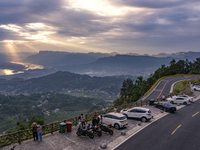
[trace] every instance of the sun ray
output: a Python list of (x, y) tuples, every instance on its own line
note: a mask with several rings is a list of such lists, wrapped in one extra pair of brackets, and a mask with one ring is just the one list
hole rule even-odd
[(25, 46), (29, 48), (34, 52), (38, 52), (39, 50), (38, 49), (34, 47), (29, 44), (24, 44)]
[(6, 46), (6, 48), (9, 52), (9, 56), (10, 56), (12, 61), (19, 61), (20, 60), (17, 52), (19, 51), (19, 50), (15, 44), (11, 42), (7, 42), (5, 48)]

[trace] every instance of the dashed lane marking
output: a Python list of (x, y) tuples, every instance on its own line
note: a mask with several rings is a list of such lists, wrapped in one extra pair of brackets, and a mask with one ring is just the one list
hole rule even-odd
[(178, 129), (179, 128), (182, 126), (180, 124), (171, 134), (173, 135)]
[(191, 116), (193, 117), (199, 113), (199, 111), (193, 115)]

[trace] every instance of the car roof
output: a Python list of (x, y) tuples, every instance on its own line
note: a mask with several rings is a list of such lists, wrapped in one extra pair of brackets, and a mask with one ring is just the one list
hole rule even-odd
[(127, 110), (138, 109), (148, 111), (149, 109), (148, 108), (140, 107), (134, 107), (130, 109)]
[(124, 117), (124, 115), (120, 113), (116, 113), (113, 112), (105, 114), (106, 116), (108, 114), (113, 115), (117, 117)]

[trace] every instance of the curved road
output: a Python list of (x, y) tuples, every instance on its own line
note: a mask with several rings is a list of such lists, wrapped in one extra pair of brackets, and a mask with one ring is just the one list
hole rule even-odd
[[(171, 113), (156, 121), (152, 123), (148, 126), (139, 132), (134, 135), (126, 141), (114, 149), (117, 150), (159, 150), (199, 150), (200, 148), (200, 141), (199, 143), (200, 135), (200, 101), (195, 101), (195, 102), (179, 110), (175, 113)], [(200, 77), (191, 77), (175, 77), (164, 79), (160, 83), (146, 99), (150, 99), (159, 97), (163, 94), (167, 95), (169, 92), (172, 84), (177, 81), (182, 80), (192, 79), (196, 79), (200, 78)]]
[(151, 93), (144, 99), (153, 99), (160, 98), (164, 93), (164, 95), (168, 95), (170, 91), (171, 87), (172, 84), (178, 81), (183, 80), (198, 79), (200, 79), (200, 76), (184, 76), (182, 77), (172, 77), (161, 80), (157, 87), (153, 89), (152, 93)]

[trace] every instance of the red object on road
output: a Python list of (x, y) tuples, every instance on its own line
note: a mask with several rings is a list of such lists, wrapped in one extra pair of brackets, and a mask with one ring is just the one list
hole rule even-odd
[(67, 132), (71, 132), (72, 128), (72, 122), (66, 122), (66, 126)]

